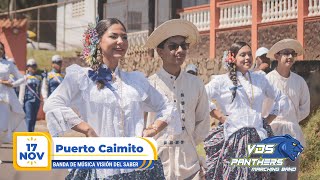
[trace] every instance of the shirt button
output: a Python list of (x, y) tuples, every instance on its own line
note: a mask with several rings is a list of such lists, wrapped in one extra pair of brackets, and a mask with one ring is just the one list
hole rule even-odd
[(176, 102), (176, 100), (173, 101)]

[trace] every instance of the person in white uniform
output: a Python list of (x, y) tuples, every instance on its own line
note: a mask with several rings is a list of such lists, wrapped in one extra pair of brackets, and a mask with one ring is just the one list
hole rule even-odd
[[(272, 71), (266, 76), (268, 80), (284, 94), (288, 97), (289, 103), (289, 108), (285, 111), (289, 112), (285, 114), (280, 114), (270, 125), (275, 135), (283, 135), (288, 134), (295, 138), (305, 147), (306, 145), (302, 130), (300, 126), (299, 127), (299, 122), (306, 118), (310, 112), (310, 95), (308, 87), (306, 81), (302, 77), (295, 73), (290, 70), (294, 63), (296, 57), (303, 54), (303, 48), (300, 43), (296, 40), (292, 39), (284, 39), (274, 44), (271, 48), (267, 55), (271, 59), (277, 60), (278, 64), (275, 70)], [(293, 162), (290, 160), (286, 160), (287, 166), (292, 166), (297, 167), (296, 172), (289, 172), (275, 173), (276, 179), (283, 180), (291, 180), (298, 179), (299, 165), (299, 159)], [(268, 112), (273, 103), (272, 99), (267, 99), (264, 105), (264, 111)]]
[[(159, 155), (164, 167), (165, 178), (170, 180), (191, 179), (198, 179), (202, 178), (204, 172), (205, 164), (197, 153), (196, 146), (203, 142), (209, 131), (210, 121), (207, 95), (202, 80), (197, 77), (182, 70), (181, 66), (184, 62), (190, 45), (197, 43), (199, 38), (199, 33), (195, 25), (185, 20), (176, 19), (167, 21), (158, 27), (150, 36), (147, 41), (145, 46), (151, 48), (155, 49), (161, 58), (164, 66), (155, 74), (148, 78), (154, 87), (174, 105), (175, 118), (173, 120), (178, 128), (172, 132), (167, 129), (161, 133), (157, 134), (155, 138), (158, 144), (158, 149)], [(148, 120), (148, 124), (154, 123), (155, 115), (151, 112)]]
[[(0, 42), (0, 100), (0, 147), (3, 142), (12, 142), (12, 133), (15, 131), (26, 131), (26, 125), (24, 120), (25, 114), (23, 110), (22, 106), (19, 102), (18, 97), (17, 97), (13, 88), (18, 86), (24, 82), (24, 79), (15, 65), (11, 62), (5, 59), (5, 49), (4, 44)], [(16, 81), (12, 82), (9, 77), (11, 73), (16, 77)]]
[[(115, 18), (108, 18), (98, 22), (97, 25), (90, 25), (84, 34), (82, 57), (87, 62), (90, 67), (81, 67), (77, 65), (72, 65), (67, 68), (65, 78), (62, 82), (49, 97), (44, 105), (44, 111), (46, 115), (48, 130), (53, 137), (72, 129), (84, 134), (88, 137), (134, 137), (138, 136), (151, 137), (160, 132), (165, 128), (170, 128), (170, 123), (172, 108), (166, 102), (158, 91), (152, 87), (148, 81), (141, 72), (126, 72), (120, 69), (118, 65), (119, 60), (124, 57), (128, 48), (128, 42), (126, 29), (122, 22)], [(126, 169), (73, 169), (65, 179), (156, 179), (164, 179), (163, 170), (160, 160), (157, 160), (153, 169), (142, 170)], [(153, 124), (151, 129), (144, 129), (144, 112), (153, 111), (157, 112), (157, 119)]]

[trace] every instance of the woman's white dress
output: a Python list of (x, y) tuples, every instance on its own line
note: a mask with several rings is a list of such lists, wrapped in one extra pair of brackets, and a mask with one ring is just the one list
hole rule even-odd
[(12, 133), (15, 131), (26, 131), (26, 125), (24, 120), (25, 114), (16, 94), (13, 88), (18, 86), (24, 82), (24, 79), (15, 65), (11, 62), (4, 59), (0, 58), (0, 80), (8, 81), (11, 73), (17, 80), (12, 83), (14, 87), (10, 87), (0, 84), (0, 133), (7, 131), (7, 135), (3, 141), (6, 142), (12, 142)]
[[(117, 68), (115, 72), (116, 76), (116, 80), (111, 85), (115, 88), (115, 92), (106, 87), (100, 90), (97, 89), (97, 85), (88, 76), (88, 71), (91, 68), (84, 68), (77, 65), (72, 65), (66, 69), (66, 75), (64, 80), (48, 99), (44, 105), (44, 109), (46, 116), (48, 128), (51, 135), (56, 136), (70, 129), (85, 120), (96, 132), (100, 137), (130, 137), (141, 136), (144, 128), (144, 112), (157, 112), (157, 118), (166, 122), (170, 121), (172, 108), (163, 98), (161, 94), (152, 87), (142, 73), (138, 72), (125, 72)], [(101, 178), (121, 173), (131, 172), (134, 170), (128, 169), (97, 169), (97, 175)], [(172, 128), (169, 123), (168, 128)]]

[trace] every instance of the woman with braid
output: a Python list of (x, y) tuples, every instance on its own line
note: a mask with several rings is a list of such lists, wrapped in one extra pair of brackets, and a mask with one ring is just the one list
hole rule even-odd
[[(49, 132), (53, 137), (72, 129), (81, 133), (88, 137), (134, 137), (139, 136), (152, 137), (164, 129), (172, 126), (168, 122), (171, 117), (171, 110), (160, 93), (152, 87), (142, 73), (138, 72), (126, 72), (120, 69), (118, 65), (119, 61), (124, 57), (128, 47), (128, 43), (126, 30), (122, 22), (114, 18), (108, 18), (97, 23), (97, 25), (90, 25), (83, 35), (84, 39), (83, 59), (91, 66), (87, 68), (76, 65), (72, 65), (67, 68), (65, 78), (44, 104)], [(152, 169), (141, 170), (129, 169), (73, 169), (65, 179), (142, 179), (165, 179), (161, 162), (158, 159)], [(150, 128), (144, 129), (144, 116), (143, 112), (157, 112), (157, 118)]]
[[(221, 122), (217, 128), (212, 129), (205, 141), (205, 147), (207, 159), (208, 170), (205, 179), (269, 179), (271, 174), (263, 172), (252, 172), (249, 167), (230, 166), (230, 158), (244, 158), (248, 157), (247, 150), (247, 145), (251, 143), (258, 143), (262, 140), (272, 135), (271, 129), (268, 125), (286, 105), (286, 99), (274, 87), (270, 85), (265, 76), (249, 70), (252, 65), (252, 54), (250, 46), (244, 42), (235, 42), (230, 48), (228, 52), (225, 52), (224, 60), (229, 73), (216, 76), (206, 86), (206, 90), (208, 95), (209, 101), (215, 100), (222, 110), (217, 110), (215, 104), (210, 104), (210, 114)], [(275, 100), (272, 110), (264, 120), (261, 116), (262, 104), (266, 96)]]

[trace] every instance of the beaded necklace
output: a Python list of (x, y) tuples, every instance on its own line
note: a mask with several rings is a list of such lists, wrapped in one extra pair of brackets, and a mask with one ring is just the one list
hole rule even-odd
[[(251, 96), (250, 98), (245, 89), (244, 90), (245, 94), (250, 105), (251, 110), (253, 105), (254, 99), (254, 89), (253, 88), (251, 75), (249, 71), (248, 72), (249, 80), (251, 88)], [(242, 85), (240, 81), (238, 79), (239, 84)]]

